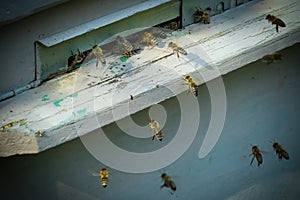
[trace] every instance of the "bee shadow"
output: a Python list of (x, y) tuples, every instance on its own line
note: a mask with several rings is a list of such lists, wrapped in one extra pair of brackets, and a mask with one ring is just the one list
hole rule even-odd
[(197, 55), (192, 53), (188, 53), (187, 57), (190, 61), (191, 59), (194, 64), (195, 64), (194, 67), (198, 70), (199, 70), (201, 66), (211, 70), (214, 70), (214, 67), (212, 66), (203, 59)]

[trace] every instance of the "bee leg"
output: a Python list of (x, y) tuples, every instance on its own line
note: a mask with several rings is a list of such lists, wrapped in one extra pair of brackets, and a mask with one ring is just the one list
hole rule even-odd
[(251, 160), (250, 164), (251, 166), (254, 160), (255, 156), (253, 156), (252, 160)]
[(152, 140), (154, 140), (155, 136), (156, 135), (153, 135)]
[(279, 27), (276, 23), (276, 31), (279, 32)]
[(179, 61), (179, 53), (176, 51), (178, 59)]
[(100, 59), (97, 59), (96, 64), (96, 68), (98, 68), (99, 60)]

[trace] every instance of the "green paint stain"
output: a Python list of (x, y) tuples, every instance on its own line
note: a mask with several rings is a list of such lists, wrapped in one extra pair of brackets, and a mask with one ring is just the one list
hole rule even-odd
[(51, 99), (47, 96), (49, 95), (45, 95), (42, 97), (42, 101), (47, 101)]
[(120, 58), (121, 62), (126, 62), (127, 58), (123, 56), (123, 57)]
[(61, 106), (60, 103), (61, 101), (62, 103), (63, 99), (60, 99), (58, 100), (53, 103), (56, 107), (60, 107)]
[(117, 63), (115, 62), (110, 64), (113, 66), (119, 66), (120, 64), (121, 63)]
[(84, 109), (79, 110), (78, 109), (77, 114), (80, 115), (86, 114), (87, 110), (85, 107)]
[(74, 94), (68, 96), (68, 97), (72, 97), (73, 98), (78, 96), (78, 93), (74, 93)]

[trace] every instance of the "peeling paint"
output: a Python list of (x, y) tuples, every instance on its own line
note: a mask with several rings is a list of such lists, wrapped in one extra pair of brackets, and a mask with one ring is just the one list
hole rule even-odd
[(70, 97), (75, 98), (73, 97), (78, 97), (78, 93), (74, 93), (74, 94), (67, 96)]
[(62, 98), (58, 100), (53, 103), (56, 107), (60, 107), (61, 105), (60, 104), (64, 99), (62, 99)]
[(83, 115), (87, 113), (87, 109), (85, 107), (84, 109), (78, 110), (77, 113), (79, 115)]
[(47, 101), (51, 99), (47, 96), (49, 95), (45, 95), (42, 97), (42, 101)]
[(122, 57), (120, 58), (121, 62), (126, 62), (127, 60), (127, 58), (126, 57)]

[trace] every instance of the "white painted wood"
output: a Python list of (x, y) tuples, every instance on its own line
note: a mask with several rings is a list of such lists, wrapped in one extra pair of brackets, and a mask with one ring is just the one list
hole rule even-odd
[(99, 28), (113, 23), (126, 18), (140, 12), (153, 8), (162, 4), (171, 1), (169, 0), (151, 0), (153, 1), (149, 1), (143, 2), (137, 5), (129, 7), (113, 13), (107, 15), (78, 26), (74, 27), (62, 32), (53, 35), (43, 39), (39, 40), (39, 42), (48, 47), (58, 44), (62, 42), (81, 35)]
[[(149, 49), (129, 59), (127, 63), (132, 65), (132, 70), (120, 77), (111, 79), (107, 81), (101, 81), (101, 70), (95, 68), (95, 62), (88, 63), (77, 71), (71, 73), (50, 81), (39, 87), (23, 93), (11, 99), (0, 103), (1, 121), (1, 126), (7, 123), (26, 118), (28, 123), (17, 127), (13, 127), (1, 133), (1, 156), (26, 153), (30, 152), (26, 148), (32, 149), (33, 143), (39, 147), (29, 153), (36, 153), (42, 151), (75, 138), (88, 133), (98, 128), (183, 92), (188, 89), (184, 82), (182, 76), (188, 73), (196, 80), (198, 84), (202, 84), (217, 77), (221, 74), (226, 74), (258, 59), (265, 55), (292, 45), (299, 42), (300, 16), (299, 2), (295, 0), (282, 1), (278, 0), (268, 0), (266, 1), (254, 1), (211, 18), (211, 24), (207, 25), (194, 24), (164, 40), (166, 47)], [(179, 60), (166, 46), (169, 41), (174, 41), (185, 48), (189, 54), (185, 57), (181, 56)], [(279, 17), (286, 22), (287, 27), (279, 29), (279, 33), (275, 32), (275, 27), (265, 20), (266, 14), (272, 14)], [(46, 135), (40, 139), (35, 133), (40, 130), (44, 130)], [(34, 138), (35, 142), (27, 142), (27, 136)], [(21, 132), (25, 137), (14, 137)], [(16, 148), (25, 144), (29, 145), (25, 148)], [(173, 91), (167, 93), (166, 87)], [(134, 96), (134, 100), (130, 100), (130, 95)], [(111, 56), (108, 60), (116, 59)]]

